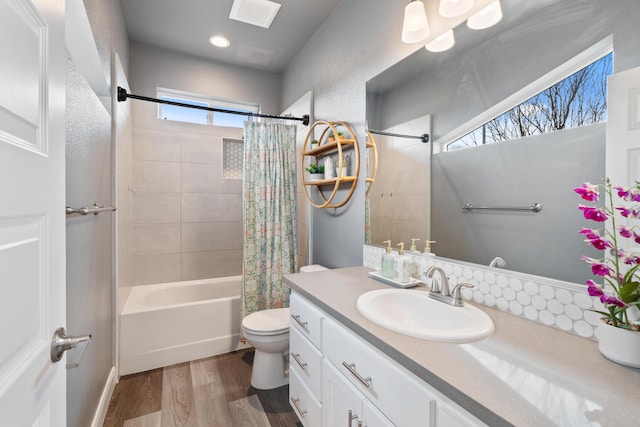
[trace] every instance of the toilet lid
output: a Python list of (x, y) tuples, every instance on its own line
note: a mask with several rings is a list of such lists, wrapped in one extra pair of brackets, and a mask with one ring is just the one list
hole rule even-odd
[(289, 329), (290, 324), (289, 317), (290, 312), (289, 308), (280, 308), (278, 309), (272, 309), (264, 310), (252, 313), (245, 317), (242, 321), (242, 327), (246, 330), (253, 333), (263, 335), (276, 335), (286, 333)]

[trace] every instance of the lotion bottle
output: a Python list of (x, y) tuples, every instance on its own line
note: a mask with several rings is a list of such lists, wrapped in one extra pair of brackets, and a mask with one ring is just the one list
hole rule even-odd
[(381, 266), (381, 270), (380, 272), (383, 277), (390, 279), (394, 279), (394, 271), (395, 259), (397, 255), (392, 251), (391, 244), (391, 240), (387, 240), (382, 242), (387, 244), (386, 252), (382, 255)]
[(404, 247), (404, 241), (398, 244), (400, 247), (399, 255), (395, 258), (394, 269), (394, 280), (395, 280), (401, 283), (407, 283), (411, 280), (412, 270), (412, 262), (411, 257), (405, 254)]
[(423, 254), (428, 255), (436, 255), (431, 252), (431, 250), (430, 245), (433, 243), (437, 243), (434, 241), (426, 240), (425, 242), (425, 246)]

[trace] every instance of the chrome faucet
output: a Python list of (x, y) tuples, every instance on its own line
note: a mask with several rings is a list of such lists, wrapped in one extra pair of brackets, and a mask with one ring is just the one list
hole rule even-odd
[(499, 257), (496, 257), (490, 262), (489, 266), (492, 267), (497, 267), (504, 268), (506, 265), (506, 263), (503, 258)]
[[(445, 296), (450, 296), (450, 290), (446, 274), (442, 268), (436, 266), (432, 266), (426, 271), (427, 278), (431, 280), (430, 294), (435, 293)], [(442, 281), (442, 288), (440, 288), (439, 282), (433, 278), (434, 272), (438, 272)]]
[[(466, 283), (461, 283), (455, 286), (451, 292), (446, 274), (440, 267), (432, 266), (427, 270), (426, 274), (428, 279), (431, 279), (431, 285), (429, 293), (429, 297), (441, 302), (458, 307), (464, 306), (464, 301), (462, 297), (461, 290), (464, 288), (472, 288), (473, 285)], [(435, 272), (438, 272), (442, 281), (442, 288), (440, 284), (433, 276)]]

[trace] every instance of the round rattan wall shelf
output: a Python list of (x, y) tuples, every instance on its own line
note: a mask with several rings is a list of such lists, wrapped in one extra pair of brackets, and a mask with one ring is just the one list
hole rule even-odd
[[(367, 174), (366, 179), (366, 192), (365, 197), (368, 197), (376, 177), (378, 165), (378, 156), (376, 144), (372, 134), (367, 129), (367, 133), (368, 139), (366, 145), (367, 154), (366, 169)], [(371, 156), (368, 154), (371, 153)]]
[[(360, 164), (358, 141), (353, 131), (346, 122), (331, 121), (317, 121), (310, 128), (304, 143), (302, 151), (302, 166), (303, 186), (305, 194), (311, 205), (317, 208), (337, 208), (346, 204), (351, 197), (357, 184)], [(335, 174), (325, 172), (325, 179), (311, 180), (305, 169), (308, 165), (307, 158), (312, 163), (319, 164), (327, 157), (335, 158), (334, 165), (338, 168)], [(340, 188), (348, 189), (348, 193), (342, 200), (334, 201)], [(312, 147), (311, 141), (313, 140), (314, 130), (319, 136), (317, 146)], [(315, 202), (311, 194), (317, 194), (322, 202)], [(352, 156), (345, 156), (345, 151), (352, 151)], [(353, 158), (351, 165), (347, 165), (347, 158)], [(343, 172), (346, 165), (347, 173)]]

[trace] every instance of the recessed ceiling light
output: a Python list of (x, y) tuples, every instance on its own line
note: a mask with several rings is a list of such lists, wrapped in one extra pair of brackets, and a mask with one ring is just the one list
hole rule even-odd
[(280, 4), (267, 0), (234, 0), (229, 18), (246, 23), (266, 28), (270, 27), (281, 6)]
[(209, 38), (209, 43), (217, 47), (224, 48), (229, 47), (230, 45), (230, 41), (225, 37), (221, 35), (214, 35)]

